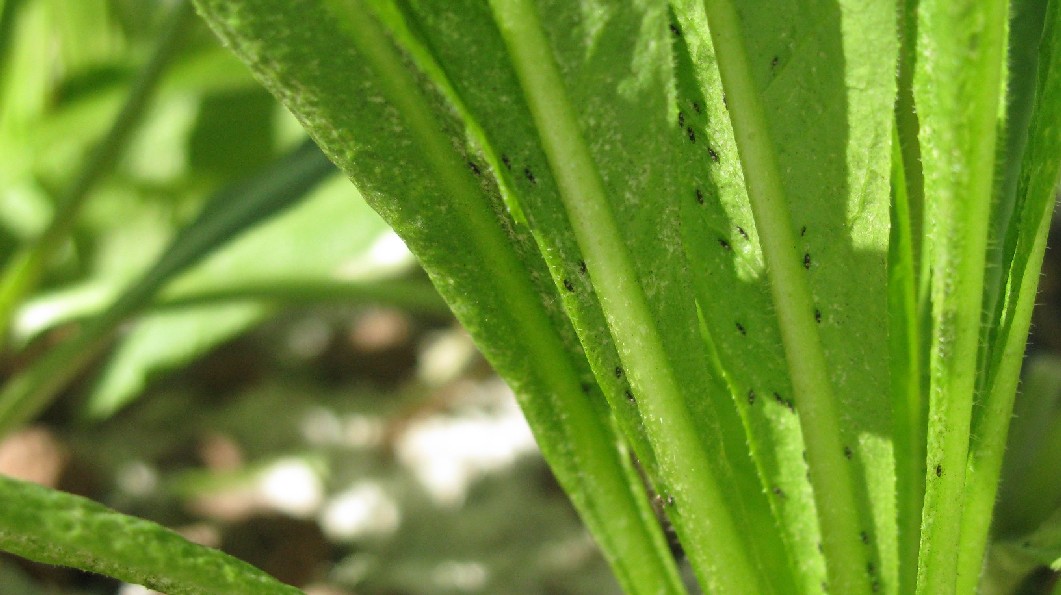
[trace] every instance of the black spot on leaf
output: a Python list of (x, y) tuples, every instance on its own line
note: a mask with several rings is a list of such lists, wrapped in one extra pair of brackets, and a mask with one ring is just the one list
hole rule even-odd
[(698, 204), (704, 204), (704, 196), (702, 192), (698, 187), (695, 192), (696, 200)]
[(524, 169), (524, 174), (527, 180), (533, 184), (536, 184), (537, 181), (535, 176), (531, 169), (528, 167)]
[(472, 173), (477, 176), (481, 175), (481, 171), (477, 164), (471, 161), (468, 161), (467, 164)]
[(848, 446), (844, 445), (843, 451), (845, 458), (849, 459), (849, 460), (853, 458), (853, 453), (852, 449)]
[(806, 226), (802, 226), (800, 231), (800, 235), (801, 237), (805, 236), (807, 229), (807, 227)]
[(815, 321), (820, 324), (822, 319), (822, 314), (820, 310), (821, 309), (815, 309), (815, 314), (814, 312), (815, 317)]
[(726, 250), (730, 250), (732, 248), (731, 247), (727, 240), (719, 238), (719, 243), (722, 248)]
[(669, 24), (669, 29), (674, 36), (679, 37), (681, 36), (681, 29), (677, 24), (673, 22)]
[(510, 170), (512, 166), (510, 158), (505, 154), (501, 154), (501, 159), (506, 168)]
[(579, 273), (585, 275), (587, 272), (587, 267), (585, 262), (580, 260), (578, 264)]
[(739, 322), (736, 323), (736, 328), (741, 335), (746, 335), (746, 330), (744, 326)]
[(942, 468), (941, 464), (937, 464), (935, 468), (935, 473), (937, 477), (941, 477), (942, 475)]
[(678, 113), (678, 123), (679, 127), (684, 127), (685, 121), (684, 113), (683, 112), (679, 110)]
[(701, 113), (701, 109), (702, 109), (699, 103), (695, 101), (693, 101), (691, 105), (692, 105), (693, 110), (697, 113)]
[(711, 159), (716, 164), (720, 162), (720, 158), (719, 157), (715, 150), (709, 146), (708, 148), (708, 152)]
[(563, 285), (565, 289), (569, 292), (574, 292), (574, 287), (570, 280), (566, 279), (563, 279)]
[(631, 390), (627, 389), (626, 391), (625, 389), (625, 396), (627, 400), (631, 403), (636, 403), (636, 400)]
[(870, 542), (870, 537), (868, 532), (866, 531), (861, 531), (860, 534), (860, 538), (863, 544), (867, 544), (867, 546)]
[(614, 372), (615, 376), (617, 379), (622, 377), (623, 376), (623, 372), (622, 368), (617, 366), (616, 368), (615, 366)]
[(809, 253), (805, 253), (803, 259), (803, 267), (808, 270), (811, 268), (811, 258)]
[(693, 129), (691, 127), (687, 127), (686, 129), (687, 135), (690, 141), (695, 143), (696, 139), (695, 133)]
[(738, 226), (736, 228), (738, 232), (745, 240), (749, 239), (749, 237), (745, 230), (742, 227)]
[(749, 405), (754, 405), (754, 404), (756, 397), (754, 390), (749, 390), (747, 394), (747, 400)]

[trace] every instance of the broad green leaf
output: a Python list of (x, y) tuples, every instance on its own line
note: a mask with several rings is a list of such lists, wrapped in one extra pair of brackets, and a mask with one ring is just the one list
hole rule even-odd
[[(713, 341), (752, 439), (752, 447), (768, 487), (779, 487), (795, 501), (779, 511), (797, 558), (816, 565), (815, 504), (804, 476), (803, 452), (806, 447), (829, 568), (829, 588), (848, 593), (895, 587), (895, 536), (888, 376), (885, 287), (888, 234), (890, 111), (894, 98), (894, 13), (885, 2), (870, 7), (857, 3), (793, 5), (705, 2), (705, 16), (689, 1), (678, 12), (702, 94), (710, 100), (702, 117), (695, 97), (680, 105), (686, 120), (707, 146), (697, 155), (703, 171), (688, 183), (706, 203), (700, 225), (688, 232), (695, 262), (703, 264), (700, 297)], [(804, 581), (820, 572), (804, 567)]]
[(173, 595), (212, 593), (260, 595), (301, 593), (298, 589), (283, 584), (250, 565), (214, 549), (194, 544), (175, 533), (154, 523), (119, 513), (87, 499), (0, 476), (0, 549), (40, 562), (79, 568), (138, 584)]
[[(475, 47), (462, 43), (463, 31), (490, 26), (490, 15), (472, 3), (455, 3), (447, 10), (408, 3), (409, 28), (427, 39), (417, 51), (427, 54), (439, 76), (446, 76), (457, 100), (481, 129), (494, 153), (491, 164), (509, 186), (509, 203), (528, 221), (588, 354), (598, 380), (657, 490), (668, 500), (677, 490), (674, 478), (660, 473), (643, 423), (630, 417), (646, 405), (637, 395), (653, 398), (659, 391), (628, 385), (636, 373), (615, 350), (605, 316), (629, 316), (630, 312), (615, 312), (616, 295), (607, 282), (594, 282), (593, 246), (584, 247), (587, 226), (598, 239), (615, 226), (627, 246), (605, 250), (611, 261), (618, 251), (629, 251), (640, 270), (634, 291), (650, 293), (657, 319), (644, 324), (658, 327), (666, 348), (643, 343), (685, 366), (680, 375), (689, 382), (686, 404), (702, 426), (693, 431), (713, 449), (719, 448), (713, 404), (701, 395), (713, 395), (729, 413), (727, 458), (730, 465), (745, 465), (737, 474), (723, 468), (728, 501), (757, 509), (739, 518), (744, 531), (757, 531), (751, 539), (776, 585), (790, 584), (793, 580), (783, 574), (789, 563), (775, 551), (774, 527), (751, 466), (742, 455), (744, 439), (723, 385), (702, 375), (711, 365), (701, 341), (680, 242), (660, 243), (659, 236), (678, 226), (673, 189), (651, 193), (638, 185), (666, 187), (663, 179), (631, 179), (620, 165), (628, 161), (626, 146), (657, 146), (645, 160), (646, 173), (673, 168), (675, 144), (665, 86), (603, 77), (631, 64), (667, 65), (665, 54), (638, 56), (637, 51), (661, 52), (669, 43), (670, 34), (655, 14), (654, 45), (625, 47), (623, 37), (640, 35), (647, 25), (616, 18), (619, 13), (605, 9), (581, 12), (549, 6), (540, 12), (563, 20), (542, 25), (548, 31), (573, 31), (571, 39), (552, 40), (559, 64), (570, 66), (561, 76), (574, 79), (549, 100), (587, 106), (577, 127), (590, 131), (586, 138), (610, 136), (610, 143), (589, 142), (592, 162), (581, 175), (607, 175), (609, 200), (618, 216), (615, 222), (581, 217), (563, 203), (563, 187), (555, 170), (535, 165), (568, 161), (548, 145), (551, 132), (539, 123), (536, 131), (531, 114), (535, 94), (521, 90), (518, 71), (528, 65), (496, 60), (507, 51), (500, 38), (481, 34)], [(697, 550), (704, 536), (695, 537), (682, 515), (683, 503), (679, 498), (669, 514), (689, 547), (694, 567), (718, 555)], [(625, 91), (631, 106), (610, 106), (607, 99)], [(586, 60), (585, 44), (602, 48), (597, 58)], [(675, 434), (674, 421), (689, 413), (671, 413), (666, 433)], [(522, 163), (533, 163), (534, 184), (528, 182)], [(645, 69), (637, 77), (669, 77), (666, 71), (654, 74)], [(610, 311), (602, 312), (598, 299), (611, 301)], [(618, 332), (619, 343), (631, 341), (629, 332)], [(614, 84), (631, 85), (631, 90), (615, 89)], [(609, 26), (594, 28), (596, 23), (609, 22)], [(576, 238), (580, 225), (584, 236)]]
[[(508, 213), (494, 182), (483, 174), (486, 163), (477, 146), (469, 146), (465, 123), (456, 117), (436, 86), (429, 84), (396, 49), (370, 9), (360, 2), (333, 2), (329, 9), (314, 1), (259, 0), (239, 2), (204, 0), (197, 5), (219, 34), (307, 126), (313, 135), (358, 185), (361, 192), (403, 238), (494, 366), (513, 385), (545, 456), (599, 542), (625, 588), (631, 592), (679, 592), (681, 587), (638, 480), (627, 466), (599, 392), (582, 388), (592, 376), (572, 330), (561, 314), (556, 289), (534, 244)], [(546, 163), (528, 163), (527, 184), (547, 169)]]

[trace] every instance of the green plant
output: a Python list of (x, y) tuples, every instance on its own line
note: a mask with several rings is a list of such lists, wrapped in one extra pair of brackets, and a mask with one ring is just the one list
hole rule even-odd
[[(721, 593), (972, 593), (980, 581), (1010, 419), (1061, 160), (1061, 4), (1056, 1), (949, 0), (772, 2), (715, 0), (656, 2), (297, 0), (195, 0), (214, 30), (292, 112), (417, 256), (442, 295), (500, 374), (513, 386), (549, 464), (596, 538), (625, 590), (632, 593), (684, 591), (643, 484), (660, 498), (704, 590)], [(23, 420), (54, 394), (53, 374), (42, 368), (0, 393), (0, 426)], [(1058, 560), (1056, 515), (1035, 533), (1036, 556)]]

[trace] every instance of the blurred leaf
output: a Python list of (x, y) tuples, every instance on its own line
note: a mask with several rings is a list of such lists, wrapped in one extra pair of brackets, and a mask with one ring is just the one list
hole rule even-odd
[[(305, 297), (312, 300), (312, 288), (321, 280), (357, 279), (367, 282), (407, 271), (412, 262), (399, 244), (396, 261), (393, 253), (380, 258), (372, 253), (391, 232), (389, 228), (345, 180), (335, 178), (303, 204), (260, 226), (212, 255), (201, 264), (173, 281), (170, 294), (193, 296), (199, 293), (274, 283), (286, 287), (297, 286), (304, 281), (309, 289)], [(221, 303), (150, 314), (137, 322), (107, 364), (87, 403), (87, 413), (94, 417), (106, 417), (139, 395), (151, 378), (184, 365), (265, 318), (273, 309), (267, 293), (259, 300), (250, 291), (242, 298), (234, 294), (235, 303)]]
[(162, 256), (103, 313), (89, 322), (78, 335), (54, 349), (8, 383), (0, 393), (0, 436), (35, 415), (106, 346), (115, 329), (129, 317), (148, 305), (167, 282), (248, 229), (298, 203), (315, 186), (335, 170), (314, 145), (307, 141), (261, 174), (240, 184), (235, 184), (216, 193), (193, 222), (174, 239)]
[(79, 568), (139, 584), (174, 595), (212, 593), (259, 595), (301, 593), (298, 589), (283, 584), (250, 565), (214, 549), (194, 544), (173, 532), (154, 523), (121, 514), (84, 498), (45, 488), (38, 485), (0, 477), (0, 548), (35, 561)]

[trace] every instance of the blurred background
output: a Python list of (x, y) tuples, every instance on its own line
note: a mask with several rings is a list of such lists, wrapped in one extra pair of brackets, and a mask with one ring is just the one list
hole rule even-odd
[[(162, 0), (0, 0), (0, 283), (21, 280), (24, 292), (8, 310), (7, 340), (0, 351), (0, 384), (28, 371), (106, 312), (120, 297), (135, 302), (59, 397), (36, 419), (0, 441), (0, 472), (85, 496), (173, 528), (194, 541), (215, 546), (319, 595), (366, 593), (606, 593), (618, 590), (604, 562), (544, 464), (510, 392), (481, 359), (403, 244), (306, 140), (299, 125), (214, 38), (194, 14)], [(0, 594), (142, 594), (143, 588), (0, 554)], [(135, 290), (180, 246), (194, 245), (203, 222), (239, 219), (182, 271), (162, 275), (154, 293)], [(295, 175), (300, 191), (270, 198), (268, 180)], [(26, 255), (48, 254), (35, 274), (18, 276)], [(59, 238), (43, 248), (40, 237)]]
[[(0, 339), (0, 387), (34, 370), (71, 376), (68, 385), (44, 411), (0, 441), (0, 472), (86, 496), (122, 511), (159, 522), (200, 543), (220, 548), (316, 595), (476, 593), (550, 594), (618, 592), (607, 567), (545, 465), (509, 390), (490, 370), (451, 316), (403, 244), (306, 140), (300, 127), (180, 2), (159, 0), (0, 0)], [(1028, 550), (1047, 537), (1035, 532), (1061, 505), (1061, 263), (1057, 251), (1048, 254), (1023, 393), (1019, 398), (995, 527), (1001, 544), (992, 549), (987, 580), (998, 593), (1043, 593), (1057, 578)], [(0, 554), (0, 594), (140, 594), (143, 588)], [(61, 347), (85, 336), (94, 337), (64, 355)]]

